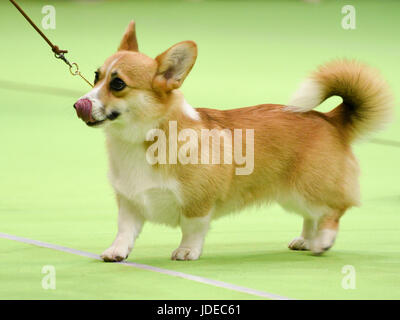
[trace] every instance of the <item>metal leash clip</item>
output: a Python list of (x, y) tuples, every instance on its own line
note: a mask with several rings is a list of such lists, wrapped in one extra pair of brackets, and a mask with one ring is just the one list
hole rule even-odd
[(61, 59), (63, 61), (69, 66), (69, 70), (71, 74), (71, 75), (76, 76), (76, 75), (80, 76), (86, 83), (88, 83), (92, 88), (93, 86), (80, 72), (78, 64), (74, 62), (75, 63), (70, 63), (65, 56), (63, 52), (59, 53), (55, 52), (55, 56), (57, 59)]
[(74, 76), (78, 75), (79, 76), (87, 83), (92, 87), (94, 86), (83, 76), (79, 70), (79, 68), (78, 64), (74, 62), (74, 63), (71, 64), (69, 69), (70, 73)]

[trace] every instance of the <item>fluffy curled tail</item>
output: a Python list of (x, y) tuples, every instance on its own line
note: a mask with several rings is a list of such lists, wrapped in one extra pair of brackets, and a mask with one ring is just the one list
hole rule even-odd
[(291, 99), (288, 108), (294, 111), (303, 112), (311, 110), (328, 98), (335, 95), (342, 97), (343, 103), (329, 113), (327, 115), (332, 117), (341, 125), (350, 141), (360, 138), (371, 132), (378, 130), (392, 118), (393, 104), (393, 98), (386, 82), (377, 71), (363, 64), (353, 60), (336, 60), (322, 66), (316, 71), (305, 81)]

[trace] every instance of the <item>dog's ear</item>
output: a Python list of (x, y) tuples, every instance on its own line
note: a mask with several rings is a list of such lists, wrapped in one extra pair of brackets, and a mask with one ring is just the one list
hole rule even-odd
[(167, 92), (180, 87), (196, 61), (197, 55), (197, 46), (195, 42), (191, 41), (184, 41), (176, 44), (155, 58), (158, 64), (157, 73), (153, 81), (153, 87), (162, 91)]
[(135, 23), (134, 21), (131, 21), (128, 26), (121, 41), (118, 51), (125, 50), (138, 52), (138, 45), (136, 36)]

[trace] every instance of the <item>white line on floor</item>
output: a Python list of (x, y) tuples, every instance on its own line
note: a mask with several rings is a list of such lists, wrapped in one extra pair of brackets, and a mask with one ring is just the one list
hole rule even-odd
[[(182, 278), (185, 279), (226, 289), (261, 297), (276, 300), (292, 300), (292, 299), (271, 293), (265, 292), (220, 281), (206, 278), (199, 276), (193, 275), (171, 270), (165, 269), (143, 264), (125, 261), (117, 263), (120, 264), (145, 270)], [(2, 233), (0, 233), (0, 238), (16, 241), (28, 244), (64, 252), (98, 260), (102, 260), (99, 255), (92, 253), (79, 250), (62, 246), (35, 240), (25, 238), (13, 235)]]

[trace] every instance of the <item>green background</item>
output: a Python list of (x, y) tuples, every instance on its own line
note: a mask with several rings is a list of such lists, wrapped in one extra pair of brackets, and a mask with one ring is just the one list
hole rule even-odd
[[(356, 30), (344, 30), (341, 25), (343, 1), (322, 1), (318, 5), (299, 1), (87, 1), (35, 1), (19, 0), (20, 4), (38, 25), (43, 17), (42, 6), (52, 4), (56, 9), (56, 30), (43, 30), (54, 43), (69, 50), (68, 59), (78, 63), (83, 73), (91, 79), (94, 71), (117, 47), (128, 22), (135, 18), (140, 50), (153, 58), (175, 43), (184, 40), (195, 40), (199, 48), (198, 60), (182, 88), (189, 103), (196, 107), (234, 108), (262, 103), (286, 103), (303, 78), (319, 64), (337, 57), (357, 58), (379, 69), (392, 87), (398, 102), (400, 54), (400, 1), (351, 1), (356, 9)], [(10, 3), (2, 1), (0, 5), (1, 48), (0, 53), (0, 231), (100, 254), (111, 243), (116, 232), (116, 207), (113, 192), (106, 179), (107, 162), (102, 131), (89, 128), (77, 118), (71, 105), (90, 88), (82, 81), (69, 75), (68, 68), (53, 57), (49, 48)], [(298, 299), (396, 299), (400, 297), (400, 194), (398, 185), (400, 149), (400, 123), (396, 119), (388, 129), (374, 137), (391, 143), (381, 144), (368, 140), (353, 147), (361, 165), (362, 207), (350, 210), (343, 218), (336, 245), (322, 257), (316, 257), (307, 252), (294, 252), (287, 249), (287, 243), (301, 232), (301, 218), (285, 212), (277, 206), (249, 209), (239, 215), (229, 216), (214, 223), (208, 236), (202, 258), (194, 262), (178, 262), (168, 260), (180, 241), (180, 230), (147, 224), (128, 260), (210, 278)], [(121, 265), (111, 264), (7, 240), (0, 239), (0, 299), (253, 299), (257, 297)], [(57, 275), (56, 290), (44, 290), (41, 285), (43, 265), (55, 265)], [(342, 289), (342, 267), (350, 264), (356, 269), (356, 290)], [(341, 100), (333, 97), (320, 110), (328, 110)]]

